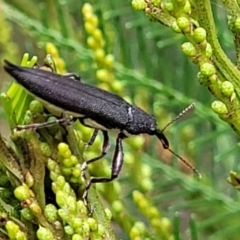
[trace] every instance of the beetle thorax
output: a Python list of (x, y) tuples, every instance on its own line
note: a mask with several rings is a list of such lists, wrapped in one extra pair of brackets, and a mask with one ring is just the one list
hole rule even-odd
[(134, 135), (140, 134), (144, 134), (144, 133), (148, 134), (152, 134), (156, 131), (157, 127), (156, 121), (154, 117), (154, 116), (148, 114), (144, 111), (136, 106), (131, 106), (128, 111), (129, 121), (127, 125), (125, 130), (130, 133)]

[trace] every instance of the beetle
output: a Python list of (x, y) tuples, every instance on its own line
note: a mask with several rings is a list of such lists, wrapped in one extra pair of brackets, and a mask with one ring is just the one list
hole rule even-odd
[(74, 121), (78, 119), (84, 126), (95, 129), (88, 145), (92, 145), (99, 131), (103, 133), (103, 142), (101, 155), (87, 161), (82, 165), (81, 170), (86, 179), (85, 172), (89, 164), (100, 159), (107, 154), (110, 145), (109, 143), (108, 130), (114, 130), (118, 132), (115, 149), (112, 161), (111, 177), (91, 177), (87, 183), (83, 196), (85, 204), (87, 201), (88, 190), (93, 183), (105, 182), (109, 182), (118, 177), (122, 167), (124, 159), (124, 155), (122, 143), (122, 140), (132, 135), (146, 134), (157, 137), (161, 141), (163, 148), (169, 151), (188, 166), (194, 172), (200, 177), (200, 173), (184, 159), (169, 148), (169, 143), (163, 132), (170, 124), (178, 119), (186, 112), (193, 107), (193, 103), (185, 109), (174, 119), (161, 130), (158, 127), (155, 117), (147, 113), (140, 108), (127, 102), (119, 96), (104, 90), (98, 88), (92, 85), (81, 82), (79, 77), (70, 74), (66, 76), (36, 68), (28, 68), (15, 65), (4, 59), (5, 64), (4, 67), (5, 71), (11, 75), (15, 80), (19, 84), (29, 92), (33, 96), (41, 101), (46, 108), (50, 111), (59, 112), (58, 116), (63, 117), (51, 123), (44, 123), (28, 125), (21, 127), (17, 127), (18, 129), (43, 127), (57, 123), (71, 124), (73, 120), (69, 120), (69, 116), (72, 116)]

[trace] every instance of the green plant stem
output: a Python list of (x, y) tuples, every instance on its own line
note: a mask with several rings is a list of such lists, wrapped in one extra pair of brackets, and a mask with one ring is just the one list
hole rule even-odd
[[(237, 17), (240, 17), (240, 10), (239, 6), (236, 1), (230, 0), (223, 0), (222, 2), (226, 7), (234, 22)], [(238, 70), (240, 70), (240, 35), (239, 30), (235, 31), (233, 26), (233, 30), (232, 31), (234, 35), (234, 41), (235, 45), (236, 53), (237, 58), (236, 63)]]
[(240, 73), (236, 68), (236, 67), (230, 60), (223, 51), (221, 47), (217, 38), (216, 30), (212, 13), (211, 4), (210, 6), (210, 1), (206, 0), (199, 0), (197, 1), (196, 2), (196, 7), (198, 11), (198, 20), (201, 26), (204, 27), (207, 32), (207, 40), (211, 45), (213, 49), (213, 60), (217, 68), (217, 71), (221, 73), (224, 77), (225, 81), (229, 81), (233, 83), (237, 94), (239, 98), (240, 96)]

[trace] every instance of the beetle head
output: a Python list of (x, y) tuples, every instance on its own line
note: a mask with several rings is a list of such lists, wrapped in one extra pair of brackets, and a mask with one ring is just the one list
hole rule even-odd
[(158, 129), (157, 129), (154, 134), (155, 135), (156, 135), (161, 142), (164, 149), (168, 149), (169, 147), (169, 143), (166, 137), (162, 131)]

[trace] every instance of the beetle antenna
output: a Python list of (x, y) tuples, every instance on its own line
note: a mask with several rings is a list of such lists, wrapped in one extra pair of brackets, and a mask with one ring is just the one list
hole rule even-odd
[(164, 149), (168, 150), (170, 152), (175, 156), (181, 161), (190, 169), (199, 177), (197, 178), (201, 178), (201, 175), (197, 169), (193, 166), (185, 159), (183, 158), (172, 150), (172, 149), (169, 148), (169, 143), (167, 139), (161, 130), (157, 130), (155, 134), (161, 142)]
[(186, 160), (179, 155), (174, 152), (174, 151), (169, 148), (168, 149), (169, 153), (170, 152), (175, 156), (181, 161), (190, 169), (199, 177), (197, 178), (202, 178), (202, 176), (199, 171)]
[(164, 132), (166, 129), (167, 128), (173, 123), (177, 121), (179, 119), (190, 110), (193, 109), (194, 105), (194, 103), (192, 103), (184, 109), (173, 119), (160, 131)]
[(192, 103), (182, 111), (172, 120), (161, 130), (157, 130), (156, 134), (159, 139), (160, 140), (162, 144), (164, 149), (166, 149), (179, 159), (181, 161), (190, 169), (199, 177), (197, 178), (201, 178), (201, 175), (197, 169), (193, 166), (185, 159), (183, 158), (172, 150), (172, 149), (169, 148), (169, 144), (168, 141), (163, 132), (168, 127), (173, 123), (177, 121), (180, 118), (186, 113), (194, 107), (194, 103)]

